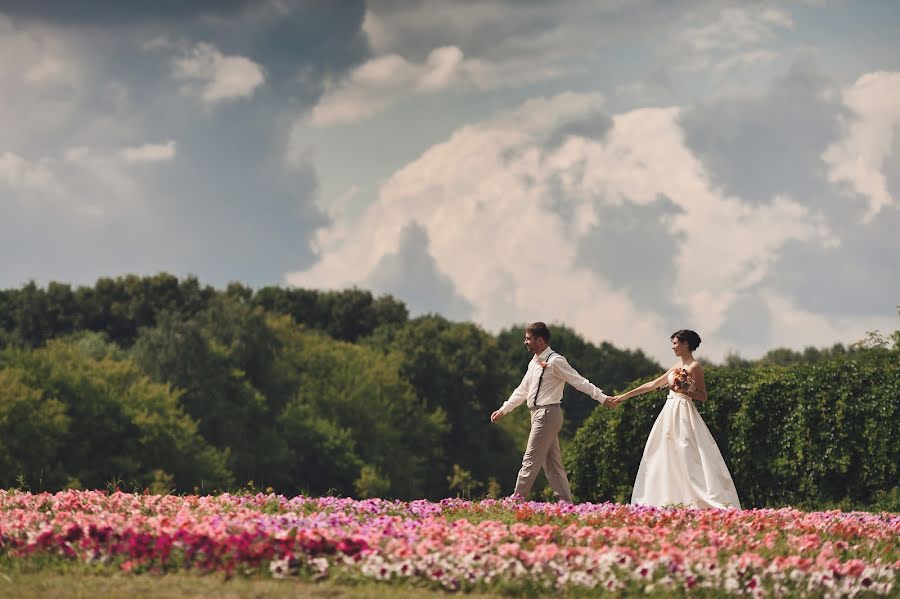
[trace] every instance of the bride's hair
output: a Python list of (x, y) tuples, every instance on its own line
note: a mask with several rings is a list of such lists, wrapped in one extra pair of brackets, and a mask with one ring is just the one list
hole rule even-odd
[(701, 342), (700, 336), (692, 330), (682, 329), (672, 334), (670, 338), (676, 338), (682, 342), (687, 342), (690, 351), (695, 351)]

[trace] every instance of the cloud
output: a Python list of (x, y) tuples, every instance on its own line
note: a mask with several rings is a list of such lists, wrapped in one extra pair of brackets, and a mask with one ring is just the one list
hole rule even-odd
[(697, 52), (705, 52), (718, 49), (738, 49), (773, 37), (776, 28), (794, 29), (793, 19), (785, 12), (774, 7), (760, 4), (741, 7), (729, 7), (718, 13), (715, 18), (702, 24), (687, 28), (680, 35), (685, 46)]
[[(798, 61), (766, 90), (742, 95), (731, 94), (700, 103), (683, 112), (681, 120), (688, 147), (704, 162), (713, 181), (729, 194), (753, 204), (766, 203), (779, 194), (787, 194), (797, 203), (818, 214), (834, 237), (825, 247), (790, 241), (784, 244), (755, 292), (756, 302), (766, 301), (763, 292), (786, 298), (801, 310), (849, 322), (858, 322), (858, 326), (846, 329), (840, 338), (846, 340), (851, 330), (861, 337), (865, 319), (890, 316), (900, 294), (900, 283), (892, 273), (897, 257), (894, 231), (900, 228), (900, 211), (883, 209), (877, 218), (859, 223), (867, 208), (860, 202), (848, 202), (841, 196), (840, 183), (830, 181), (833, 168), (822, 155), (837, 155), (837, 149), (847, 147), (849, 127), (861, 119), (845, 105), (839, 86), (808, 60)], [(891, 155), (896, 156), (900, 142), (895, 135), (894, 149), (888, 149), (882, 168), (889, 192), (892, 181), (900, 186), (900, 170), (891, 172)], [(725, 316), (726, 328), (737, 331), (741, 325), (726, 321), (741, 317), (732, 310)], [(774, 308), (764, 311), (775, 319)], [(890, 134), (890, 127), (875, 134)], [(760, 331), (770, 330), (768, 326), (759, 326)]]
[(885, 172), (885, 163), (892, 150), (897, 128), (900, 123), (900, 72), (880, 72), (866, 73), (842, 93), (842, 101), (852, 114), (842, 120), (844, 137), (827, 148), (821, 157), (829, 166), (828, 178), (831, 182), (847, 184), (851, 190), (868, 200), (868, 209), (863, 218), (863, 222), (869, 222), (885, 208), (896, 207), (896, 200), (889, 194)]
[(412, 314), (437, 313), (454, 320), (468, 320), (473, 315), (473, 306), (458, 294), (451, 279), (440, 271), (429, 249), (429, 240), (427, 231), (412, 220), (401, 230), (396, 251), (385, 254), (375, 266), (365, 282), (365, 287), (378, 291), (390, 293), (402, 299), (408, 306)]
[(0, 189), (6, 188), (7, 195), (20, 205), (40, 206), (42, 210), (53, 210), (59, 215), (97, 217), (128, 209), (143, 202), (139, 182), (123, 169), (118, 156), (105, 154), (93, 148), (80, 146), (67, 149), (62, 157), (45, 156), (35, 160), (30, 160), (11, 152), (0, 153)]
[[(706, 69), (726, 71), (739, 67), (770, 62), (778, 57), (776, 52), (763, 46), (781, 32), (796, 27), (790, 14), (770, 5), (737, 6), (715, 0), (696, 0), (662, 5), (652, 1), (636, 1), (628, 4), (579, 1), (558, 5), (493, 0), (468, 4), (450, 2), (395, 3), (386, 0), (369, 3), (362, 26), (376, 55), (344, 79), (333, 81), (311, 116), (312, 125), (325, 125), (359, 121), (374, 116), (403, 99), (447, 89), (458, 93), (527, 85), (567, 77), (591, 77), (584, 58), (601, 55), (604, 48), (623, 42), (634, 43), (635, 35), (646, 40), (670, 40), (655, 73), (664, 73), (670, 69), (695, 72)], [(648, 82), (620, 84), (622, 93), (648, 94)], [(657, 48), (659, 44), (647, 41), (647, 48)]]
[(290, 2), (279, 6), (256, 4), (253, 11), (180, 9), (171, 7), (136, 8), (134, 18), (69, 18), (57, 11), (16, 11), (11, 18), (0, 14), (0, 207), (0, 284), (10, 286), (32, 279), (89, 283), (99, 276), (167, 271), (182, 275), (192, 273), (217, 286), (237, 279), (251, 285), (278, 283), (287, 270), (311, 263), (310, 236), (326, 219), (316, 205), (318, 186), (316, 166), (303, 156), (287, 168), (281, 158), (290, 120), (317, 101), (326, 76), (337, 76), (366, 57), (361, 5)]
[(445, 91), (485, 90), (549, 78), (557, 73), (551, 69), (536, 70), (523, 63), (496, 63), (481, 59), (467, 59), (456, 45), (434, 48), (422, 63), (414, 63), (397, 54), (387, 54), (371, 59), (353, 70), (346, 78), (330, 84), (329, 88), (312, 112), (310, 122), (316, 126), (359, 121), (381, 112), (402, 98)]
[(637, 309), (665, 315), (679, 312), (670, 292), (675, 288), (677, 272), (675, 258), (684, 240), (671, 228), (671, 219), (681, 211), (677, 204), (660, 195), (656, 200), (646, 204), (626, 202), (616, 206), (597, 206), (596, 211), (602, 213), (595, 224), (578, 242), (576, 264), (604, 274), (614, 288), (626, 291)]
[(589, 51), (623, 42), (633, 43), (637, 34), (648, 40), (673, 26), (685, 12), (701, 12), (723, 4), (720, 0), (686, 0), (676, 3), (661, 3), (655, 0), (635, 0), (628, 2), (597, 2), (593, 0), (574, 0), (566, 3), (522, 2), (518, 0), (488, 0), (462, 3), (454, 1), (400, 2), (389, 0), (374, 0), (368, 3), (363, 28), (376, 55), (394, 53), (420, 60), (436, 47), (456, 44), (466, 55), (498, 62), (514, 59), (528, 60), (533, 66), (551, 64), (564, 67), (567, 59), (583, 58)]
[(839, 119), (843, 109), (834, 98), (834, 84), (811, 62), (803, 60), (794, 63), (785, 75), (779, 77), (767, 88), (741, 94), (724, 94), (690, 106), (682, 112), (681, 120), (687, 146), (702, 159), (714, 182), (730, 193), (750, 202), (763, 203), (780, 193), (786, 193), (802, 204), (830, 211), (831, 186), (824, 175), (820, 155), (840, 133)]
[[(715, 335), (706, 335), (700, 353), (706, 355), (716, 355), (735, 354), (743, 356), (758, 356), (773, 348), (773, 313), (762, 286), (755, 286), (741, 294), (725, 313), (722, 325)], [(787, 345), (793, 345), (793, 341)], [(833, 343), (833, 339), (828, 343)]]
[[(476, 3), (442, 2), (399, 3), (378, 0), (368, 3), (362, 28), (375, 55), (344, 78), (334, 79), (329, 83), (327, 92), (310, 116), (311, 123), (320, 126), (364, 120), (382, 112), (403, 99), (445, 91), (462, 93), (528, 85), (569, 76), (591, 77), (583, 61), (620, 40), (632, 43), (636, 34), (646, 38), (672, 27), (684, 10), (718, 4), (715, 0), (692, 0), (673, 5), (641, 0), (624, 5), (586, 0), (557, 4), (511, 2), (507, 0), (491, 0)], [(746, 60), (760, 60), (758, 55)]]
[(36, 194), (40, 196), (61, 196), (61, 189), (50, 168), (45, 164), (32, 162), (12, 152), (1, 152), (0, 157), (0, 184), (21, 194)]
[[(840, 246), (819, 249), (799, 244), (788, 244), (780, 254), (777, 262), (766, 276), (766, 288), (798, 305), (800, 309), (828, 318), (843, 319), (885, 317), (896, 317), (896, 307), (900, 302), (900, 277), (896, 276), (899, 254), (896, 233), (900, 228), (900, 211), (893, 210), (882, 214), (871, 222), (862, 224), (854, 219), (833, 223), (832, 228), (840, 237)], [(862, 333), (868, 329), (856, 329)]]
[(198, 96), (208, 103), (213, 104), (225, 100), (232, 100), (250, 97), (265, 80), (264, 70), (261, 66), (248, 58), (241, 56), (224, 56), (212, 43), (200, 42), (173, 60), (173, 76), (178, 80), (186, 82), (183, 92)]
[(801, 307), (791, 298), (774, 292), (767, 292), (765, 296), (772, 316), (770, 339), (771, 343), (766, 349), (774, 347), (817, 347), (830, 346), (839, 341), (851, 343), (862, 339), (866, 332), (873, 331), (889, 333), (897, 329), (896, 307), (891, 314), (867, 316), (844, 316), (836, 317), (815, 312)]
[(176, 142), (171, 140), (163, 144), (144, 144), (140, 146), (124, 148), (120, 153), (121, 158), (127, 163), (148, 163), (173, 160), (176, 154)]
[[(900, 226), (900, 146), (888, 73), (858, 74), (891, 65), (885, 11), (813, 11), (788, 5), (713, 0), (545, 3), (504, 0), (340, 3), (298, 2), (146, 4), (132, 7), (103, 1), (72, 8), (38, 1), (13, 5), (0, 20), (0, 276), (7, 285), (56, 279), (85, 283), (98, 276), (164, 270), (196, 274), (214, 285), (238, 279), (255, 286), (289, 280), (315, 286), (366, 285), (404, 293), (414, 310), (441, 310), (495, 327), (537, 318), (568, 322), (589, 336), (652, 349), (675, 328), (698, 327), (714, 357), (729, 348), (762, 352), (791, 331), (791, 343), (851, 341), (883, 318), (896, 320), (895, 232)], [(770, 87), (758, 83), (800, 43), (811, 43), (827, 70), (800, 62)], [(821, 17), (847, 19), (844, 34), (860, 52), (848, 53), (815, 27)], [(323, 124), (363, 120), (392, 107), (403, 106), (367, 126), (311, 129), (311, 117)], [(565, 89), (614, 91), (642, 93), (641, 99), (580, 94), (551, 95)], [(534, 95), (547, 95), (486, 119), (485, 107), (508, 107)]]
[(90, 88), (90, 66), (83, 59), (83, 50), (71, 38), (43, 27), (27, 27), (16, 23), (0, 12), (0, 89), (0, 128), (3, 132), (3, 149), (29, 153), (34, 150), (35, 141), (39, 141), (50, 131), (65, 126)]
[(730, 6), (720, 11), (710, 18), (707, 9), (688, 15), (684, 20), (690, 23), (672, 36), (677, 50), (669, 55), (668, 62), (674, 62), (675, 67), (682, 70), (695, 71), (712, 67), (718, 70), (725, 70), (738, 65), (772, 61), (778, 54), (758, 48), (759, 45), (774, 38), (779, 30), (793, 30), (796, 24), (788, 13), (770, 5), (761, 3), (738, 6)]
[(18, 2), (4, 2), (2, 7), (4, 12), (13, 16), (52, 22), (57, 24), (66, 25), (127, 24), (138, 22), (154, 22), (163, 23), (201, 16), (209, 16), (238, 12), (252, 3), (248, 0), (192, 0), (188, 2), (166, 0), (152, 3), (124, 3), (117, 0), (91, 0), (83, 2), (72, 3), (53, 0), (26, 0)]
[[(658, 312), (659, 302), (636, 302), (632, 295), (640, 290), (624, 282), (623, 269), (632, 268), (633, 278), (662, 276), (665, 283), (651, 291), (667, 295), (681, 322), (688, 322), (710, 334), (721, 326), (728, 310), (744, 292), (758, 285), (787, 241), (822, 245), (834, 242), (833, 235), (816, 213), (781, 194), (760, 205), (747, 204), (713, 186), (699, 160), (685, 147), (677, 108), (640, 109), (611, 116), (611, 126), (604, 135), (579, 135), (575, 129), (560, 145), (557, 132), (598, 113), (603, 98), (569, 93), (531, 101), (484, 122), (465, 126), (400, 170), (382, 186), (378, 199), (356, 222), (343, 222), (320, 230), (318, 238), (320, 261), (309, 269), (287, 275), (292, 284), (333, 288), (368, 280), (385, 257), (396, 253), (411, 220), (426, 233), (435, 268), (447, 275), (460, 296), (474, 307), (473, 319), (492, 329), (535, 318), (567, 322), (594, 339), (614, 339), (621, 344), (653, 347), (667, 333), (671, 316)], [(633, 262), (624, 247), (600, 244), (606, 220), (629, 219), (623, 207), (641, 216), (645, 231), (663, 231), (654, 254), (662, 259), (659, 266)]]

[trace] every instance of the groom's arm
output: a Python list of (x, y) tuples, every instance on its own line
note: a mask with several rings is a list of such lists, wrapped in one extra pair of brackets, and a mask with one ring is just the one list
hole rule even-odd
[(576, 389), (602, 404), (606, 403), (609, 397), (601, 390), (577, 372), (568, 362), (564, 356), (558, 356), (549, 361), (548, 368), (552, 368), (554, 373)]
[(527, 370), (519, 386), (514, 390), (510, 396), (499, 409), (502, 414), (506, 415), (525, 401), (528, 395), (529, 381), (528, 371)]

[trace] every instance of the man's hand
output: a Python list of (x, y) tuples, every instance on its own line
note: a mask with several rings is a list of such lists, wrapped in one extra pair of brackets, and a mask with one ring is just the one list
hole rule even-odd
[(492, 423), (496, 423), (504, 417), (504, 413), (500, 410), (498, 409), (492, 413), (490, 418)]

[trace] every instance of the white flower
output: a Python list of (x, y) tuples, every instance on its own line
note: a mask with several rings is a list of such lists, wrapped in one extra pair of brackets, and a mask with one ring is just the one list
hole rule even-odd
[(279, 579), (285, 578), (289, 573), (289, 560), (286, 558), (282, 559), (271, 560), (269, 568), (274, 578)]

